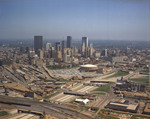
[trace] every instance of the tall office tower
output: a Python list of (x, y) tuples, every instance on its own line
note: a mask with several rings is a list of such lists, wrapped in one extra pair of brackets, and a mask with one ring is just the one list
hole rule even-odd
[(76, 47), (72, 47), (71, 52), (71, 56), (77, 56), (78, 54), (78, 49)]
[(38, 54), (39, 58), (42, 59), (43, 59), (44, 55), (43, 50), (39, 49)]
[(67, 36), (67, 48), (71, 48), (72, 46), (72, 37), (71, 36)]
[(62, 55), (64, 55), (64, 51), (66, 47), (67, 43), (66, 45), (66, 41), (62, 41)]
[(52, 47), (51, 43), (46, 43), (46, 49), (47, 51), (51, 49), (49, 48)]
[(35, 53), (38, 54), (38, 50), (41, 49), (42, 51), (43, 41), (43, 36), (34, 36), (34, 45)]
[(34, 50), (30, 50), (28, 54), (29, 59), (30, 58), (33, 58), (35, 55), (35, 51)]
[(105, 57), (109, 56), (108, 55), (108, 52), (106, 48), (105, 50)]
[(50, 58), (55, 58), (56, 56), (55, 47), (51, 47), (50, 50)]
[(85, 48), (89, 47), (88, 46), (88, 37), (82, 37), (82, 46), (84, 42), (85, 45)]
[(83, 56), (85, 52), (85, 43), (83, 41), (81, 48), (81, 52)]
[(91, 42), (89, 46), (91, 48), (93, 48), (93, 44)]
[(61, 50), (61, 46), (60, 42), (56, 42), (55, 45), (55, 49), (56, 51), (60, 51)]
[(93, 55), (93, 48), (90, 48), (89, 51), (89, 56), (92, 57)]
[(60, 42), (56, 42), (55, 45), (55, 49), (56, 55), (55, 56), (56, 60), (60, 60), (62, 57), (61, 45)]
[(64, 62), (67, 63), (71, 63), (71, 59), (70, 55), (64, 54), (63, 59)]
[(66, 48), (66, 41), (62, 41), (62, 49)]

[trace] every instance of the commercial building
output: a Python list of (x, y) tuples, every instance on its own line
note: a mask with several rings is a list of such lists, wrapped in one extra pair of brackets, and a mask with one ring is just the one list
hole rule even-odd
[(145, 105), (143, 112), (145, 114), (146, 114), (150, 115), (150, 101), (148, 101)]
[(124, 57), (120, 56), (121, 57), (112, 57), (112, 62), (116, 63), (120, 62), (124, 62)]
[(56, 42), (55, 45), (55, 49), (56, 51), (60, 51), (61, 50), (61, 46), (60, 42)]
[(52, 47), (52, 44), (50, 43), (46, 43), (46, 49), (47, 51), (51, 49), (50, 48)]
[(62, 41), (62, 50), (64, 50), (64, 48), (67, 48), (67, 44), (66, 41)]
[(72, 46), (72, 37), (71, 36), (67, 36), (67, 48), (71, 48)]
[(70, 55), (64, 54), (63, 57), (63, 61), (66, 63), (71, 63), (71, 60)]
[(86, 49), (88, 46), (88, 37), (82, 37), (82, 46), (84, 43)]
[(127, 102), (124, 100), (121, 101), (123, 102), (110, 102), (104, 107), (107, 108), (117, 110), (122, 111), (136, 113), (139, 107), (139, 104), (138, 103), (134, 104), (125, 103)]
[(41, 49), (42, 51), (43, 43), (43, 36), (34, 36), (34, 45), (35, 53), (38, 54), (38, 50)]

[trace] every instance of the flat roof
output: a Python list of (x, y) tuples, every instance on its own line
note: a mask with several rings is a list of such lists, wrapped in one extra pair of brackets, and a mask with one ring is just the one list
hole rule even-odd
[(16, 83), (7, 83), (3, 85), (7, 88), (8, 88), (16, 90), (18, 90), (26, 92), (32, 92), (24, 86), (21, 85)]
[(150, 112), (150, 103), (147, 103), (145, 107), (144, 112)]
[(124, 104), (111, 102), (110, 104), (113, 105), (119, 106), (126, 107), (127, 110), (135, 110), (137, 108), (138, 104), (131, 104), (127, 105), (129, 104)]
[(116, 103), (112, 102), (109, 104), (114, 105), (126, 107), (128, 107), (128, 105), (126, 104)]
[(130, 105), (126, 108), (129, 110), (136, 110), (136, 109), (138, 105), (138, 104), (133, 105), (135, 104), (128, 104)]

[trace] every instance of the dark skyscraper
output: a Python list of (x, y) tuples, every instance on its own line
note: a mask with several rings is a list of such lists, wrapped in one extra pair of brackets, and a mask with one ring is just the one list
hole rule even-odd
[(41, 49), (42, 49), (43, 43), (43, 36), (34, 36), (34, 45), (35, 53), (38, 54), (38, 50)]
[(66, 41), (62, 41), (62, 49), (66, 48)]
[(82, 37), (82, 46), (84, 43), (86, 49), (88, 46), (88, 37)]
[(60, 42), (56, 42), (55, 45), (55, 49), (56, 51), (60, 51), (61, 50), (61, 46)]
[(72, 37), (71, 36), (67, 36), (67, 48), (71, 48), (72, 46)]

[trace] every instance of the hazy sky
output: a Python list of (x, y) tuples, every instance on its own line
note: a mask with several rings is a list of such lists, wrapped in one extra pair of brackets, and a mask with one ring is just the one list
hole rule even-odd
[(66, 39), (67, 35), (71, 35), (75, 39), (81, 39), (82, 36), (86, 36), (90, 39), (98, 39), (131, 40), (150, 40), (150, 0), (0, 0), (0, 39), (28, 39), (33, 38), (34, 35), (43, 35), (45, 39)]

